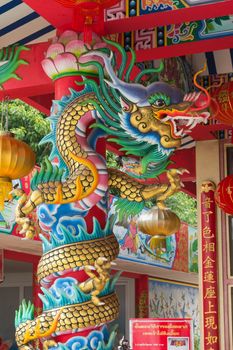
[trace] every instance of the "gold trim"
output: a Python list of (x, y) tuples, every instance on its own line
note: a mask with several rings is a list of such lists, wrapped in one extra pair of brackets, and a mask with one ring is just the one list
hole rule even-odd
[(210, 193), (208, 192), (212, 191), (214, 192), (216, 188), (216, 186), (214, 182), (209, 180), (205, 180), (207, 181), (203, 181), (201, 185), (201, 193)]

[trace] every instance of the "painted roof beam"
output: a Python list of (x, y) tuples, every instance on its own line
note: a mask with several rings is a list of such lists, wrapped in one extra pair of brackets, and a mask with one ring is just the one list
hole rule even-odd
[(155, 27), (168, 25), (173, 24), (179, 24), (184, 22), (188, 22), (218, 17), (228, 15), (233, 13), (233, 1), (232, 0), (228, 1), (221, 1), (216, 3), (196, 6), (175, 10), (154, 13), (116, 20), (109, 21), (105, 22), (105, 34), (112, 34), (151, 28)]
[(220, 38), (214, 39), (202, 40), (167, 46), (136, 51), (136, 58), (137, 62), (140, 62), (152, 60), (164, 58), (183, 56), (204, 52), (208, 52), (227, 49), (232, 48), (233, 36), (231, 36)]
[(47, 94), (43, 95), (34, 96), (26, 97), (22, 97), (21, 100), (38, 110), (44, 114), (48, 116), (50, 115), (50, 110), (52, 102), (52, 101), (54, 98), (54, 94)]
[[(177, 24), (185, 22), (200, 20), (233, 14), (233, 4), (232, 0), (227, 1), (221, 1), (216, 3), (196, 6), (194, 6), (187, 8), (144, 15), (110, 21), (106, 21), (104, 25), (105, 34), (112, 34), (150, 28), (158, 26), (162, 26), (172, 24)], [(61, 30), (70, 29), (75, 29), (75, 18), (73, 9), (64, 7), (60, 4), (53, 0), (40, 1), (36, 0), (22, 0), (36, 12), (55, 27)]]
[[(0, 100), (6, 96), (6, 95), (12, 98), (21, 98), (25, 97), (52, 94), (54, 93), (54, 84), (45, 74), (41, 66), (41, 62), (44, 58), (44, 55), (50, 43), (39, 43), (41, 44), (29, 45), (30, 49), (29, 51), (23, 51), (21, 54), (21, 58), (28, 62), (28, 65), (22, 65), (17, 69), (17, 73), (23, 80), (19, 80), (11, 79), (3, 84), (4, 89), (0, 91)], [(206, 40), (181, 44), (165, 47), (141, 50), (136, 51), (137, 62), (162, 58), (180, 56), (187, 54), (217, 50), (228, 48), (232, 46), (232, 36), (223, 38)]]

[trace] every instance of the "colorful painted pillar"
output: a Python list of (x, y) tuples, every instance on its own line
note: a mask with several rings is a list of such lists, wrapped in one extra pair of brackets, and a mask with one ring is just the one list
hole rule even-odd
[[(34, 225), (27, 216), (37, 207), (40, 225), (45, 234), (40, 236), (43, 243), (43, 255), (39, 263), (37, 273), (42, 292), (43, 312), (34, 320), (33, 304), (24, 302), (16, 314), (16, 340), (21, 350), (30, 349), (32, 340), (43, 338), (43, 348), (106, 350), (113, 350), (116, 331), (108, 332), (106, 325), (117, 318), (119, 305), (114, 288), (119, 274), (111, 276), (111, 267), (118, 254), (118, 244), (110, 226), (110, 219), (106, 225), (106, 215), (108, 211), (108, 187), (118, 191), (119, 197), (116, 204), (119, 216), (127, 216), (132, 218), (140, 214), (146, 203), (152, 200), (157, 204), (151, 210), (151, 218), (137, 219), (137, 225), (144, 233), (166, 235), (176, 231), (178, 218), (165, 205), (164, 200), (181, 189), (180, 175), (186, 170), (167, 168), (170, 154), (180, 146), (183, 129), (178, 131), (174, 123), (175, 118), (188, 119), (187, 127), (207, 120), (209, 113), (197, 113), (208, 106), (209, 97), (207, 91), (203, 90), (207, 98), (202, 106), (197, 107), (199, 93), (193, 93), (183, 96), (180, 90), (163, 82), (156, 82), (144, 87), (141, 79), (148, 72), (144, 70), (130, 81), (130, 75), (135, 63), (136, 56), (133, 51), (130, 63), (124, 49), (118, 44), (106, 39), (102, 42), (97, 36), (93, 35), (91, 45), (83, 45), (82, 36), (72, 31), (65, 31), (50, 46), (42, 63), (45, 71), (55, 82), (58, 100), (54, 101), (50, 115), (51, 131), (43, 140), (52, 143), (50, 158), (45, 160), (39, 172), (35, 173), (31, 182), (32, 191), (29, 197), (21, 198), (20, 221), (29, 228)], [(120, 145), (126, 153), (141, 157), (141, 162), (132, 176), (112, 168), (107, 172), (105, 160), (99, 149), (99, 142), (105, 134), (112, 136), (111, 140)], [(144, 184), (140, 180), (158, 176), (166, 171), (168, 184)], [(119, 67), (112, 49), (107, 48), (105, 42), (115, 48), (123, 59)], [(149, 72), (159, 73), (162, 66)], [(199, 88), (195, 76), (194, 83)], [(84, 89), (76, 89), (76, 84)], [(97, 84), (97, 72), (100, 80)]]
[[(117, 318), (119, 305), (114, 289), (119, 274), (111, 276), (110, 272), (113, 260), (118, 256), (118, 243), (110, 228), (106, 223), (107, 211), (107, 183), (108, 177), (105, 162), (105, 140), (102, 132), (94, 131), (90, 128), (96, 117), (92, 106), (86, 103), (82, 107), (82, 99), (93, 98), (93, 93), (86, 88), (84, 92), (83, 78), (93, 79), (93, 84), (97, 84), (97, 70), (95, 66), (86, 68), (81, 65), (80, 55), (86, 51), (85, 45), (80, 35), (73, 31), (64, 31), (49, 48), (42, 64), (45, 71), (53, 80), (55, 85), (55, 100), (53, 104), (50, 118), (51, 124), (51, 133), (44, 140), (53, 144), (50, 160), (46, 159), (40, 170), (47, 179), (47, 195), (50, 200), (54, 197), (53, 204), (40, 204), (37, 212), (41, 228), (45, 234), (41, 236), (43, 244), (43, 255), (38, 265), (37, 274), (38, 281), (42, 292), (39, 296), (43, 304), (42, 313), (33, 320), (33, 305), (24, 303), (21, 307), (16, 318), (17, 335), (16, 339), (20, 349), (30, 349), (34, 340), (43, 338), (43, 348), (70, 349), (78, 348), (93, 349), (113, 349), (116, 334), (115, 327), (111, 332), (106, 325)], [(59, 181), (67, 171), (67, 165), (72, 175), (63, 195), (59, 194)], [(107, 46), (94, 34), (91, 45), (86, 44), (89, 49)], [(74, 189), (80, 188), (79, 201), (75, 201)], [(57, 181), (57, 188), (48, 185), (53, 180)], [(82, 199), (82, 194), (85, 190), (89, 195)], [(78, 152), (83, 158), (77, 157)], [(52, 165), (56, 170), (52, 172)]]

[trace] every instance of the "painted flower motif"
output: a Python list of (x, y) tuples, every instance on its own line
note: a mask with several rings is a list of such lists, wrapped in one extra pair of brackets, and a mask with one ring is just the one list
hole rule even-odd
[(42, 62), (42, 66), (45, 72), (50, 78), (54, 80), (63, 76), (71, 75), (76, 74), (80, 71), (84, 74), (97, 73), (97, 68), (92, 65), (88, 65), (88, 67), (84, 67), (80, 64), (94, 60), (102, 63), (102, 60), (98, 57), (94, 55), (90, 56), (86, 58), (80, 56), (92, 49), (104, 48), (107, 45), (95, 34), (93, 34), (92, 41), (91, 45), (84, 43), (83, 38), (83, 34), (77, 34), (75, 31), (68, 30), (63, 32), (60, 37), (56, 37), (53, 42), (49, 47), (46, 54), (46, 58)]

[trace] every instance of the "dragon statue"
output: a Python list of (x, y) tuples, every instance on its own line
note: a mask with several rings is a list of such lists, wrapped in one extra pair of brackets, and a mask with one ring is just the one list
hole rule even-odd
[[(159, 68), (134, 74), (135, 52), (131, 51), (132, 57), (130, 63), (124, 49), (117, 43), (104, 39), (103, 45), (96, 48), (84, 46), (82, 50), (77, 50), (76, 44), (80, 46), (80, 40), (75, 32), (67, 31), (51, 46), (42, 65), (52, 67), (63, 56), (78, 60), (79, 75), (83, 76), (83, 81), (77, 83), (78, 91), (70, 89), (70, 96), (65, 96), (59, 101), (54, 101), (51, 116), (51, 132), (42, 142), (52, 142), (51, 159), (46, 159), (40, 170), (35, 173), (31, 183), (32, 193), (27, 197), (15, 190), (15, 194), (21, 197), (18, 222), (31, 232), (31, 224), (27, 217), (36, 207), (40, 224), (45, 234), (40, 236), (43, 243), (43, 255), (38, 266), (38, 278), (42, 292), (39, 296), (43, 303), (43, 313), (34, 319), (33, 312), (33, 305), (24, 301), (16, 315), (16, 339), (20, 350), (33, 348), (32, 342), (36, 339), (43, 339), (44, 349), (88, 349), (109, 350), (113, 349), (116, 335), (116, 328), (109, 332), (106, 325), (118, 318), (119, 306), (114, 287), (119, 274), (111, 275), (110, 269), (118, 254), (118, 244), (108, 221), (105, 226), (97, 220), (95, 212), (106, 216), (108, 211), (108, 189), (113, 188), (118, 191), (118, 208), (128, 216), (134, 216), (140, 213), (146, 201), (154, 200), (163, 210), (165, 199), (180, 189), (181, 185), (180, 175), (184, 170), (174, 168), (167, 170), (170, 155), (181, 145), (181, 137), (187, 133), (198, 123), (205, 123), (208, 117), (207, 109), (209, 101), (209, 94), (198, 85), (195, 76), (194, 83), (201, 91), (183, 95), (181, 91), (165, 82), (158, 81), (146, 86), (143, 77), (149, 73), (158, 74), (163, 68), (162, 63)], [(107, 170), (104, 157), (98, 150), (98, 141), (110, 135), (109, 141), (117, 143), (125, 153), (140, 158), (140, 164), (131, 175), (114, 169)], [(167, 183), (147, 186), (140, 180), (158, 176), (165, 171), (167, 175)], [(91, 79), (90, 66), (94, 68), (97, 79)], [(121, 65), (117, 64), (116, 55), (121, 55)], [(91, 226), (87, 223), (91, 215)], [(205, 96), (201, 103), (199, 98)], [(56, 53), (54, 58), (52, 51)]]

